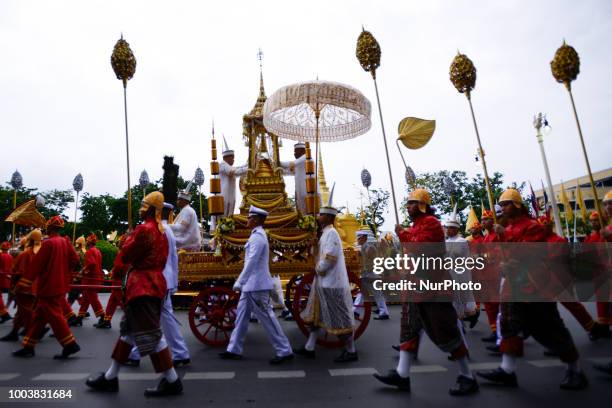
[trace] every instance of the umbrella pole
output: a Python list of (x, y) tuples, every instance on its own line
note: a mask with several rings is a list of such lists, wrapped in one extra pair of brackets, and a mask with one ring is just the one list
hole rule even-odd
[(318, 103), (317, 104), (315, 110), (316, 127), (315, 132), (315, 155), (316, 153), (315, 162), (315, 189), (314, 204), (313, 208), (315, 219), (317, 213), (317, 209), (321, 204), (319, 201), (318, 193), (319, 189), (318, 171), (319, 155), (319, 129), (320, 111)]
[(399, 216), (397, 207), (397, 203), (392, 175), (391, 166), (386, 137), (381, 107), (379, 96), (379, 93), (375, 76), (373, 75), (376, 96), (381, 125), (382, 129), (382, 133), (385, 150), (388, 168), (389, 177), (391, 186), (391, 190), (393, 201), (396, 224), (399, 225)]
[(132, 226), (132, 197), (131, 193), (130, 172), (129, 148), (128, 127), (127, 101), (127, 94), (126, 90), (127, 86), (127, 81), (124, 81), (124, 111), (125, 123), (126, 145), (127, 171), (127, 185), (128, 183), (127, 196), (128, 206), (127, 210), (128, 220), (128, 230), (131, 230)]
[[(12, 236), (11, 234), (12, 242), (12, 247), (16, 246), (15, 245), (15, 240), (16, 226), (14, 221), (13, 220), (12, 227)], [(16, 190), (17, 189), (14, 189), (13, 200), (13, 211), (16, 207), (17, 195)]]

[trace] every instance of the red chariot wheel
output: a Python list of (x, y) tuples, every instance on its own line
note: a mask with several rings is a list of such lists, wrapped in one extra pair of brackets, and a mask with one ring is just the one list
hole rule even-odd
[[(309, 328), (301, 317), (301, 313), (306, 307), (314, 277), (314, 274), (309, 274), (302, 277), (295, 290), (292, 307), (292, 311), (294, 318), (303, 334), (307, 337), (309, 334)], [(356, 311), (354, 331), (355, 335), (356, 340), (365, 332), (371, 316), (371, 302), (363, 302), (362, 306), (358, 307)], [(317, 340), (317, 344), (329, 348), (341, 348), (343, 344), (336, 336), (330, 335), (324, 329)], [(349, 273), (349, 280), (353, 301), (361, 291), (361, 284), (360, 279), (353, 274)]]
[(237, 294), (227, 287), (220, 286), (203, 289), (194, 300), (191, 305), (189, 311), (189, 325), (195, 337), (203, 343), (210, 346), (217, 347), (221, 347), (228, 344), (232, 330), (233, 330), (236, 317), (236, 308), (238, 301)]

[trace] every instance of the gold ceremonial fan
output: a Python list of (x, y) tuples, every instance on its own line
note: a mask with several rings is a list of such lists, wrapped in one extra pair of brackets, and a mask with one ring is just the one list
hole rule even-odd
[(414, 150), (421, 148), (426, 145), (434, 134), (436, 124), (435, 120), (426, 120), (413, 117), (406, 117), (399, 123), (398, 130), (398, 140), (402, 142), (407, 148)]
[(36, 208), (36, 201), (37, 200), (33, 199), (21, 205), (13, 210), (5, 220), (5, 222), (12, 222), (19, 225), (35, 227), (44, 227), (46, 221), (44, 217)]

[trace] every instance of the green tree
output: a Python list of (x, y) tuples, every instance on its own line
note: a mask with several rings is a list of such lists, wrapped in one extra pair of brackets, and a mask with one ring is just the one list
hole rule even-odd
[[(365, 217), (365, 221), (372, 231), (378, 232), (384, 223), (385, 221), (384, 215), (389, 203), (390, 194), (388, 191), (381, 189), (370, 189), (369, 192), (368, 205), (362, 210)], [(357, 214), (357, 218), (361, 223), (361, 214)]]

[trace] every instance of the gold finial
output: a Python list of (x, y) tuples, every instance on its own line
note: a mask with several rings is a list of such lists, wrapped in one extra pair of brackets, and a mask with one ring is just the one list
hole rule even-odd
[(380, 45), (371, 33), (365, 30), (362, 25), (362, 31), (359, 36), (357, 42), (356, 55), (362, 67), (366, 72), (370, 72), (373, 78), (376, 79), (376, 69), (380, 66), (381, 50)]
[(571, 87), (571, 82), (575, 80), (580, 71), (580, 62), (579, 55), (573, 47), (566, 44), (564, 39), (562, 46), (558, 48), (552, 61), (551, 62), (551, 70), (554, 78), (560, 83), (563, 83), (569, 90)]
[(121, 37), (115, 45), (111, 58), (111, 65), (118, 79), (123, 81), (124, 89), (127, 85), (127, 81), (133, 77), (136, 67), (136, 60), (134, 55), (127, 42), (123, 38), (122, 32)]
[(465, 93), (467, 98), (470, 99), (470, 92), (474, 89), (476, 80), (476, 69), (473, 63), (466, 55), (462, 54), (458, 52), (458, 53), (453, 60), (450, 67), (450, 79), (457, 90), (461, 93)]

